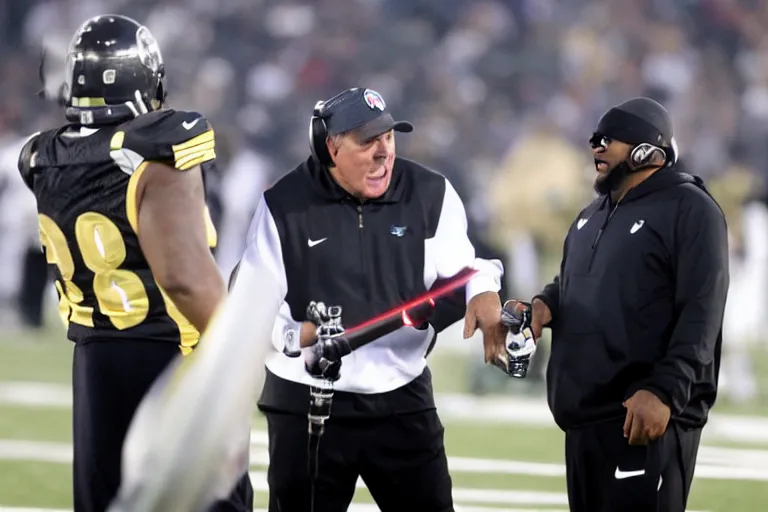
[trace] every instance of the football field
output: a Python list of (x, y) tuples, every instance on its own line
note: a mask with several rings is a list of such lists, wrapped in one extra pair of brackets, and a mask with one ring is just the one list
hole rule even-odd
[[(543, 398), (497, 395), (480, 398), (461, 393), (466, 387), (469, 362), (466, 357), (437, 347), (433, 359), (439, 411), (446, 427), (446, 439), (457, 511), (564, 511), (568, 510), (565, 490), (563, 456), (563, 435), (554, 425)], [(57, 328), (53, 332), (14, 334), (6, 333), (0, 336), (0, 512), (71, 511), (71, 395), (69, 386), (72, 347)], [(768, 502), (768, 410), (764, 403), (738, 408), (724, 404), (718, 405), (705, 432), (689, 507), (697, 511), (728, 512), (765, 510)], [(266, 508), (268, 493), (266, 473), (268, 465), (265, 422), (258, 415), (253, 420), (251, 440), (251, 475), (256, 494), (256, 508)], [(363, 484), (359, 482), (352, 511), (378, 511)], [(762, 389), (766, 390), (766, 367), (762, 365)], [(756, 354), (756, 360), (763, 364), (767, 354)]]

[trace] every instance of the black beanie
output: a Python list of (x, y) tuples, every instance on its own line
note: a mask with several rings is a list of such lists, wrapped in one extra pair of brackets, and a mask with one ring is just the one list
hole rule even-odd
[(667, 110), (659, 103), (649, 98), (643, 97), (631, 99), (611, 108), (603, 115), (598, 123), (596, 132), (609, 138), (617, 140), (633, 145), (647, 143), (664, 148), (673, 148), (673, 139), (674, 135), (671, 118)]

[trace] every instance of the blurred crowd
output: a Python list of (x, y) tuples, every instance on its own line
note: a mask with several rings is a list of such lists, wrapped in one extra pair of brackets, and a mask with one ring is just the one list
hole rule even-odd
[[(467, 203), (471, 234), (481, 254), (503, 258), (508, 268), (505, 294), (528, 297), (557, 270), (564, 232), (592, 193), (593, 162), (586, 142), (599, 116), (612, 105), (641, 94), (661, 101), (671, 112), (684, 166), (704, 178), (723, 206), (730, 223), (733, 253), (732, 318), (726, 347), (746, 346), (765, 329), (761, 314), (768, 288), (768, 212), (766, 205), (768, 166), (768, 0), (11, 0), (0, 0), (0, 253), (0, 309), (13, 310), (25, 288), (24, 261), (36, 261), (36, 217), (15, 170), (19, 144), (27, 134), (62, 123), (63, 115), (56, 103), (38, 98), (43, 70), (47, 97), (54, 98), (62, 79), (67, 45), (75, 29), (87, 18), (102, 13), (124, 13), (146, 24), (159, 42), (166, 63), (169, 106), (203, 112), (215, 126), (220, 175), (211, 177), (211, 203), (220, 232), (219, 261), (226, 276), (239, 257), (246, 229), (260, 191), (308, 155), (307, 127), (313, 104), (351, 86), (371, 87), (381, 93), (396, 117), (413, 121), (416, 131), (397, 137), (398, 151), (447, 175)], [(739, 356), (730, 375), (749, 375), (748, 356)], [(735, 384), (738, 397), (754, 394), (754, 383)]]

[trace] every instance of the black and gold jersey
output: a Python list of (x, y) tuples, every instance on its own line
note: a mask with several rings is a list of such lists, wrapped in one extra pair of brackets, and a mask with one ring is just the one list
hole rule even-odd
[[(77, 343), (91, 339), (119, 337), (180, 343), (183, 352), (189, 352), (199, 339), (199, 333), (180, 312), (155, 280), (139, 244), (136, 194), (139, 177), (147, 170), (149, 161), (162, 162), (183, 172), (201, 164), (204, 171), (215, 165), (214, 133), (205, 117), (193, 112), (162, 110), (142, 115), (124, 124), (94, 129), (70, 125), (35, 135), (28, 142), (20, 154), (19, 169), (37, 200), (41, 241), (48, 263), (54, 267), (61, 319), (68, 325), (68, 337)], [(216, 246), (216, 233), (206, 208), (205, 221), (211, 248)]]

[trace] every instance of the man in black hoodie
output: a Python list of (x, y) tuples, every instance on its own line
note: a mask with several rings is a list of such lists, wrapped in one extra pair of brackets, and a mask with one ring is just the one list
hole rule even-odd
[(566, 459), (569, 502), (572, 511), (645, 511), (683, 512), (687, 503), (702, 429), (716, 397), (722, 337), (722, 322), (729, 280), (726, 223), (722, 212), (698, 178), (680, 171), (670, 116), (664, 107), (649, 98), (634, 98), (608, 110), (600, 120), (591, 140), (597, 173), (595, 188), (600, 196), (579, 214), (566, 236), (560, 274), (531, 301), (534, 335), (539, 336), (543, 327), (552, 328), (552, 350), (547, 373), (548, 403), (558, 425), (566, 434)]

